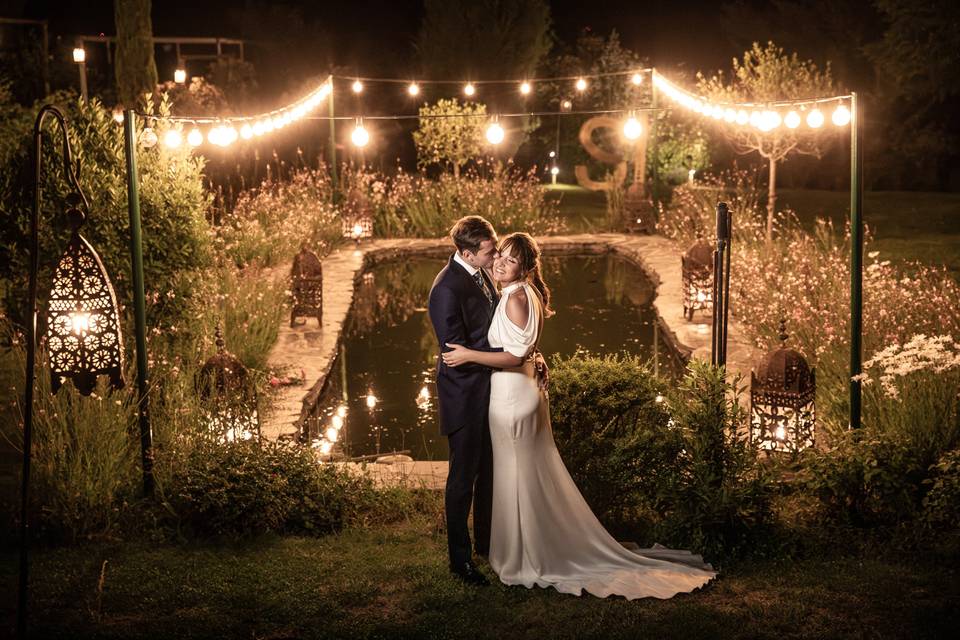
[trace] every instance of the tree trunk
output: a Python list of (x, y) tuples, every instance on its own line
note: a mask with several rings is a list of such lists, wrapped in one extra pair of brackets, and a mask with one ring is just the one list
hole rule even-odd
[(116, 55), (115, 74), (118, 100), (127, 108), (134, 108), (146, 92), (151, 94), (155, 91), (158, 77), (154, 58), (151, 15), (151, 0), (114, 0), (116, 37)]
[(768, 195), (767, 214), (766, 237), (767, 243), (772, 240), (774, 218), (776, 211), (776, 202), (777, 198), (776, 187), (776, 159), (772, 157), (769, 160), (769, 176)]

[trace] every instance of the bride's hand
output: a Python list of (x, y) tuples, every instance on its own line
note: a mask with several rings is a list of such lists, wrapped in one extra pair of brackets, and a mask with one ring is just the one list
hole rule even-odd
[(456, 367), (460, 365), (468, 363), (472, 360), (469, 359), (470, 350), (461, 345), (445, 343), (445, 345), (453, 350), (441, 353), (441, 356), (444, 362), (447, 366)]

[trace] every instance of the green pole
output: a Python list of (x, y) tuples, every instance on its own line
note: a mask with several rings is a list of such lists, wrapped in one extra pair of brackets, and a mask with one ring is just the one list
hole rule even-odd
[(850, 364), (850, 427), (857, 430), (861, 425), (861, 383), (853, 378), (862, 372), (862, 279), (863, 259), (862, 178), (862, 148), (860, 142), (861, 117), (857, 95), (854, 91), (851, 100), (851, 177), (850, 196), (851, 256), (850, 260), (851, 290), (851, 341)]
[(338, 181), (337, 167), (335, 120), (334, 89), (333, 76), (329, 75), (328, 80), (330, 90), (328, 94), (329, 122), (329, 132), (330, 136), (329, 145), (329, 158), (332, 183), (332, 197), (335, 204)]
[(656, 83), (652, 81), (653, 75), (656, 73), (655, 68), (651, 74), (651, 91), (652, 121), (650, 127), (650, 139), (652, 143), (652, 185), (651, 194), (654, 207), (654, 216), (655, 220), (659, 220), (659, 170), (658, 147), (658, 122), (659, 118), (658, 103), (658, 92), (656, 87)]
[(136, 161), (136, 141), (135, 112), (129, 109), (125, 111), (124, 126), (124, 136), (127, 171), (127, 183), (128, 209), (130, 225), (130, 241), (135, 319), (136, 353), (138, 393), (138, 420), (141, 438), (141, 444), (144, 496), (153, 497), (154, 490), (152, 436), (148, 410), (148, 379), (145, 320), (145, 304), (138, 173)]

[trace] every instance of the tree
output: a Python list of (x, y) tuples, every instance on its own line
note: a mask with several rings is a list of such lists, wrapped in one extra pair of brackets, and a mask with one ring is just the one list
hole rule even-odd
[(460, 103), (455, 99), (440, 99), (434, 106), (426, 105), (419, 108), (420, 122), (418, 130), (412, 133), (418, 154), (418, 167), (422, 168), (431, 164), (439, 164), (451, 167), (455, 177), (459, 177), (461, 167), (483, 152), (483, 139), (486, 122), (486, 105), (479, 103)]
[(426, 77), (437, 79), (459, 79), (470, 80), (516, 78), (532, 74), (551, 47), (550, 26), (551, 22), (549, 5), (543, 0), (426, 0), (424, 16), (416, 42), (417, 59)]
[(147, 93), (154, 94), (158, 78), (153, 52), (153, 42), (151, 16), (151, 0), (114, 0), (116, 36), (117, 40), (115, 69), (118, 98), (126, 107), (132, 107)]
[[(729, 84), (721, 73), (708, 79), (700, 75), (698, 84), (699, 92), (712, 101), (730, 103), (748, 103), (760, 104), (786, 100), (825, 97), (836, 94), (829, 64), (822, 72), (812, 60), (801, 61), (796, 53), (790, 55), (771, 41), (764, 46), (756, 43), (744, 53), (742, 62), (734, 58), (732, 62), (733, 72)], [(773, 221), (776, 209), (776, 165), (792, 153), (820, 156), (823, 150), (823, 134), (804, 127), (793, 129), (781, 126), (768, 131), (762, 131), (754, 127), (723, 125), (722, 131), (738, 153), (746, 154), (756, 152), (769, 162), (768, 208), (766, 236), (769, 240), (772, 236)]]

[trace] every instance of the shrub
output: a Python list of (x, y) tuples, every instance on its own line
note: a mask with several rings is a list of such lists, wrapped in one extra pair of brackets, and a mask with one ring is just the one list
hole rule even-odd
[(955, 449), (944, 454), (938, 462), (931, 468), (931, 477), (925, 482), (930, 485), (929, 491), (923, 500), (923, 522), (932, 529), (942, 529), (956, 531), (960, 530), (960, 449)]

